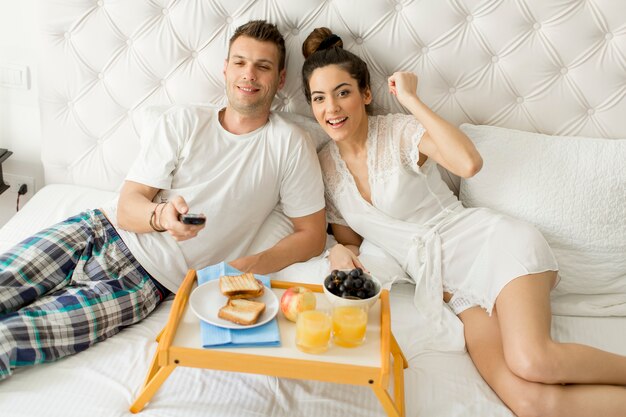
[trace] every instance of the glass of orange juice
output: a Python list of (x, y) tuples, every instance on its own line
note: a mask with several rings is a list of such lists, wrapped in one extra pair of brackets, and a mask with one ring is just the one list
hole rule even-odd
[(296, 345), (302, 352), (317, 354), (325, 352), (328, 348), (330, 340), (331, 330), (331, 319), (328, 311), (316, 310), (309, 310), (298, 313), (296, 323)]
[(364, 343), (368, 318), (368, 308), (365, 304), (361, 306), (337, 306), (332, 309), (332, 318), (333, 340), (334, 344), (344, 347), (356, 347)]

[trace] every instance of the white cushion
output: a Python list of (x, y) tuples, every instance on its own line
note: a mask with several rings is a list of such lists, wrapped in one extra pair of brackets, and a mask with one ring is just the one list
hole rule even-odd
[(553, 293), (553, 309), (555, 314), (570, 315), (626, 315), (626, 139), (615, 140), (573, 137), (551, 136), (495, 127), (464, 124), (460, 127), (475, 143), (484, 160), (484, 167), (475, 177), (461, 181), (460, 200), (468, 207), (488, 207), (534, 224), (544, 235), (552, 248), (559, 263), (561, 281)]

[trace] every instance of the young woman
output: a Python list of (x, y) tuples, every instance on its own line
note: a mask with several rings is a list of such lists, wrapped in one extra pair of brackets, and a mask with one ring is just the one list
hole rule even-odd
[(460, 131), (429, 109), (416, 95), (417, 78), (413, 73), (397, 72), (388, 78), (388, 89), (411, 114), (391, 114), (383, 116), (368, 116), (366, 109), (372, 98), (367, 66), (359, 57), (343, 49), (341, 39), (326, 28), (317, 28), (303, 43), (303, 53), (306, 59), (302, 70), (304, 91), (318, 122), (332, 140), (319, 153), (326, 188), (327, 216), (338, 243), (329, 253), (331, 268), (351, 268), (359, 265), (359, 246), (364, 238), (384, 249), (395, 258), (416, 283), (415, 305), (434, 327), (452, 323), (446, 317), (442, 298), (463, 323), (467, 350), (482, 376), (517, 416), (623, 416), (626, 408), (626, 358), (583, 345), (559, 343), (551, 339), (550, 291), (557, 283), (557, 264), (551, 250), (542, 235), (530, 225), (483, 208), (465, 209), (440, 178), (437, 164), (462, 177), (471, 177), (481, 169), (482, 159), (470, 140)]

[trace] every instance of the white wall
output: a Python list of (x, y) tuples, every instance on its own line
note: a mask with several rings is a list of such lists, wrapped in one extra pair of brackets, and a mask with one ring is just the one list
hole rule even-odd
[[(7, 148), (14, 153), (3, 165), (3, 172), (27, 176), (35, 178), (35, 188), (41, 188), (43, 179), (40, 159), (41, 141), (37, 80), (38, 48), (38, 31), (36, 23), (36, 0), (0, 0), (0, 64), (5, 63), (29, 66), (30, 73), (30, 90), (0, 87), (0, 148)], [(0, 195), (0, 227), (15, 213), (16, 195), (8, 191)], [(33, 194), (30, 192), (20, 200), (20, 206)]]

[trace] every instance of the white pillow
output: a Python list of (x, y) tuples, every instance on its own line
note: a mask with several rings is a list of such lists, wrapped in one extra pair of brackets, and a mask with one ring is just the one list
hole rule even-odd
[(484, 160), (484, 167), (475, 177), (461, 181), (460, 199), (467, 207), (489, 207), (533, 224), (543, 233), (553, 250), (559, 264), (561, 281), (553, 293), (553, 310), (555, 314), (603, 316), (626, 315), (626, 140), (551, 136), (495, 127), (464, 124), (460, 127), (475, 143)]

